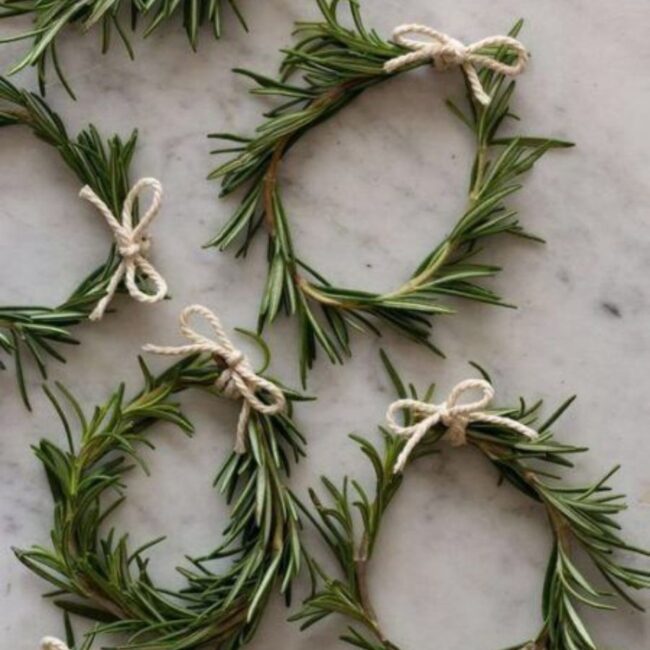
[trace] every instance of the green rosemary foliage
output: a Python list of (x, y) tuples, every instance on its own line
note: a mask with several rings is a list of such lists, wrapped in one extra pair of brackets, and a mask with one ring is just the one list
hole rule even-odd
[[(89, 185), (116, 215), (120, 215), (123, 202), (129, 188), (129, 170), (135, 149), (137, 136), (136, 131), (125, 142), (116, 136), (104, 142), (95, 127), (91, 125), (77, 136), (76, 141), (70, 138), (60, 117), (50, 109), (44, 101), (34, 94), (17, 88), (4, 78), (0, 77), (0, 127), (14, 125), (26, 126), (39, 138), (56, 149), (67, 167), (72, 171), (82, 185)], [(112, 247), (106, 261), (83, 280), (63, 303), (53, 308), (38, 306), (14, 306), (0, 307), (0, 351), (14, 357), (18, 385), (24, 402), (29, 407), (23, 358), (24, 352), (32, 357), (43, 377), (47, 377), (47, 362), (50, 357), (62, 362), (64, 358), (56, 347), (60, 344), (76, 344), (77, 340), (69, 333), (69, 328), (85, 320), (104, 293), (109, 280), (119, 264), (119, 257)], [(0, 357), (0, 369), (5, 368)]]
[(130, 29), (135, 31), (139, 18), (148, 22), (143, 34), (147, 36), (171, 19), (180, 15), (191, 46), (195, 51), (198, 45), (199, 31), (203, 25), (210, 25), (215, 38), (221, 37), (223, 10), (226, 4), (232, 9), (242, 25), (246, 29), (244, 19), (238, 8), (237, 0), (87, 0), (80, 2), (73, 0), (2, 0), (0, 4), (0, 19), (20, 15), (27, 15), (33, 18), (33, 29), (15, 37), (0, 39), (0, 43), (18, 40), (30, 40), (31, 44), (26, 54), (12, 67), (11, 74), (29, 66), (36, 66), (42, 93), (45, 88), (48, 63), (52, 64), (57, 75), (72, 97), (73, 93), (64, 76), (57, 57), (57, 41), (70, 25), (80, 25), (85, 31), (97, 27), (101, 30), (102, 52), (108, 51), (114, 32), (120, 38), (132, 59), (134, 55), (125, 22), (130, 22)]
[[(593, 650), (597, 648), (578, 611), (580, 605), (601, 609), (615, 609), (611, 598), (617, 594), (637, 608), (642, 609), (627, 591), (650, 588), (650, 572), (629, 566), (620, 559), (620, 552), (649, 556), (650, 552), (630, 545), (620, 535), (615, 516), (625, 508), (624, 495), (614, 493), (608, 483), (616, 468), (590, 486), (567, 486), (553, 467), (571, 468), (570, 455), (587, 450), (555, 441), (550, 428), (571, 402), (573, 397), (536, 428), (540, 435), (536, 441), (523, 440), (510, 430), (495, 425), (471, 424), (467, 431), (467, 441), (490, 461), (503, 479), (539, 504), (545, 511), (554, 539), (542, 594), (543, 627), (534, 639), (514, 646), (511, 650)], [(366, 578), (380, 531), (384, 513), (397, 494), (403, 477), (392, 470), (406, 441), (383, 430), (384, 448), (381, 452), (365, 439), (354, 437), (373, 466), (376, 478), (373, 495), (369, 495), (357, 481), (345, 478), (341, 489), (324, 477), (323, 482), (327, 497), (326, 503), (312, 490), (310, 494), (316, 513), (305, 511), (331, 550), (341, 570), (341, 577), (331, 577), (312, 559), (311, 564), (319, 585), (295, 617), (305, 629), (332, 614), (341, 614), (352, 623), (343, 639), (355, 647), (367, 650), (397, 650), (397, 646), (388, 639), (373, 609)], [(498, 409), (499, 413), (533, 426), (540, 414), (541, 402), (528, 407), (522, 398), (518, 407)], [(415, 449), (410, 461), (437, 452), (445, 427), (441, 425), (433, 428)], [(576, 550), (583, 554), (599, 572), (613, 591), (605, 591), (592, 583), (574, 563)], [(407, 392), (388, 359), (383, 357), (401, 399)], [(429, 402), (433, 393), (432, 387), (424, 399)], [(413, 390), (409, 397), (418, 397)]]
[[(127, 535), (118, 535), (112, 527), (107, 535), (101, 532), (106, 521), (125, 499), (124, 474), (136, 463), (147, 468), (139, 454), (140, 446), (153, 447), (149, 437), (156, 422), (170, 422), (190, 436), (192, 425), (175, 400), (176, 393), (195, 387), (217, 394), (215, 383), (225, 366), (208, 356), (190, 355), (155, 377), (141, 360), (145, 386), (132, 399), (126, 399), (124, 384), (88, 417), (67, 390), (59, 387), (76, 416), (80, 433), (78, 441), (73, 439), (73, 427), (64, 414), (64, 407), (49, 390), (48, 394), (61, 418), (67, 437), (66, 449), (44, 439), (34, 450), (46, 471), (55, 507), (50, 549), (40, 546), (16, 551), (17, 559), (56, 588), (55, 603), (66, 611), (100, 622), (79, 648), (87, 650), (98, 633), (119, 632), (129, 637), (125, 648), (145, 650), (188, 650), (206, 645), (232, 650), (245, 644), (255, 632), (267, 600), (277, 584), (287, 597), (301, 562), (298, 515), (286, 483), (291, 467), (304, 453), (304, 439), (291, 420), (290, 413), (267, 416), (252, 412), (248, 432), (248, 453), (230, 455), (213, 484), (233, 504), (224, 539), (216, 550), (200, 558), (189, 558), (191, 566), (178, 569), (187, 580), (187, 587), (176, 594), (154, 584), (148, 573), (146, 551), (162, 539), (156, 539), (135, 550), (128, 548)], [(225, 557), (235, 557), (231, 568), (221, 575), (211, 572), (210, 561)], [(289, 402), (301, 399), (296, 393), (285, 391)], [(119, 497), (107, 501), (114, 491)]]
[[(530, 237), (521, 227), (515, 211), (507, 207), (506, 200), (521, 188), (521, 178), (549, 149), (571, 145), (559, 140), (526, 136), (506, 138), (499, 135), (502, 124), (513, 116), (510, 106), (516, 83), (488, 70), (481, 71), (481, 82), (493, 99), (487, 109), (476, 103), (468, 92), (465, 113), (450, 100), (449, 108), (468, 128), (477, 148), (470, 179), (469, 201), (452, 231), (428, 254), (402, 286), (384, 294), (334, 286), (300, 257), (293, 246), (289, 218), (282, 200), (280, 180), (281, 165), (287, 152), (316, 126), (335, 115), (368, 88), (402, 73), (386, 74), (384, 62), (404, 52), (400, 47), (384, 40), (363, 25), (357, 0), (346, 0), (353, 16), (353, 28), (344, 26), (339, 16), (340, 0), (317, 0), (324, 20), (297, 24), (300, 41), (286, 52), (278, 80), (244, 70), (237, 71), (251, 78), (258, 86), (252, 93), (282, 98), (283, 103), (269, 113), (252, 138), (217, 133), (210, 136), (236, 144), (213, 153), (235, 152), (235, 157), (215, 169), (209, 177), (222, 180), (222, 196), (244, 188), (243, 199), (233, 215), (209, 245), (225, 250), (237, 241), (243, 242), (238, 253), (244, 253), (262, 226), (268, 234), (268, 276), (260, 308), (259, 329), (274, 321), (282, 310), (299, 320), (302, 382), (321, 348), (332, 362), (342, 362), (350, 353), (350, 327), (378, 332), (382, 325), (390, 326), (415, 341), (437, 351), (430, 339), (430, 317), (454, 312), (443, 300), (449, 296), (493, 304), (503, 304), (500, 297), (477, 282), (498, 272), (498, 267), (472, 262), (470, 258), (487, 238), (504, 233)], [(514, 54), (505, 48), (491, 54), (508, 62)], [(510, 34), (517, 35), (522, 25), (519, 21)], [(292, 78), (302, 74), (302, 83), (293, 83)]]

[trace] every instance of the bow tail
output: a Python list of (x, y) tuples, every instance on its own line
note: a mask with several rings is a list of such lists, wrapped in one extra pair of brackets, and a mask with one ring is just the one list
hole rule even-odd
[(124, 276), (126, 269), (126, 263), (122, 260), (116, 270), (111, 277), (109, 282), (106, 288), (104, 296), (101, 298), (89, 316), (89, 320), (94, 321), (101, 320), (109, 303), (112, 299), (116, 292), (120, 282)]
[(251, 406), (247, 400), (244, 400), (242, 406), (239, 417), (238, 422), (235, 440), (234, 450), (236, 454), (241, 455), (246, 454), (246, 439), (248, 431), (251, 410)]
[(423, 52), (422, 47), (411, 52), (400, 55), (385, 62), (384, 69), (388, 74), (392, 74), (401, 70), (406, 67), (417, 63), (426, 60), (427, 56)]
[(433, 418), (429, 417), (411, 429), (412, 433), (409, 437), (407, 442), (398, 457), (393, 470), (394, 475), (402, 473), (415, 447), (419, 444), (431, 427), (435, 425), (438, 421), (438, 417)]
[(477, 68), (471, 62), (467, 61), (461, 66), (465, 74), (474, 96), (481, 105), (485, 107), (489, 105), (491, 101), (491, 97), (486, 92), (480, 80)]

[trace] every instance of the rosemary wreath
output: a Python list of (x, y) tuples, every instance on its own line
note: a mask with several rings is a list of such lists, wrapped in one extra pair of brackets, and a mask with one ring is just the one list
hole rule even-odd
[[(300, 365), (303, 383), (320, 347), (331, 361), (341, 363), (350, 353), (350, 327), (378, 332), (382, 325), (391, 326), (411, 339), (437, 351), (430, 339), (430, 316), (453, 313), (451, 307), (441, 300), (448, 296), (499, 305), (502, 298), (476, 281), (497, 274), (499, 268), (469, 261), (484, 239), (505, 233), (536, 239), (521, 229), (516, 212), (506, 206), (505, 200), (520, 189), (520, 179), (548, 149), (571, 146), (561, 140), (524, 136), (500, 137), (502, 123), (514, 117), (510, 106), (516, 83), (488, 68), (468, 78), (468, 107), (464, 113), (454, 102), (446, 101), (452, 113), (468, 127), (477, 147), (470, 180), (469, 201), (452, 231), (430, 252), (401, 287), (383, 294), (334, 286), (300, 257), (292, 242), (290, 220), (282, 200), (280, 173), (286, 153), (315, 127), (335, 115), (367, 89), (385, 82), (398, 75), (431, 62), (419, 59), (394, 71), (390, 64), (407, 51), (404, 47), (386, 41), (363, 25), (357, 0), (316, 0), (324, 20), (298, 23), (296, 31), (301, 40), (286, 52), (277, 80), (246, 70), (236, 70), (258, 84), (252, 93), (282, 98), (285, 102), (273, 109), (251, 138), (219, 133), (210, 136), (236, 144), (212, 153), (236, 152), (235, 157), (216, 168), (209, 177), (222, 180), (222, 196), (244, 188), (243, 199), (228, 222), (208, 245), (224, 250), (238, 240), (244, 241), (238, 253), (244, 255), (259, 229), (264, 228), (268, 235), (268, 274), (259, 312), (259, 329), (274, 321), (282, 310), (299, 320)], [(504, 65), (512, 64), (517, 55), (509, 45), (485, 50), (492, 60)], [(353, 28), (344, 26), (339, 15), (339, 5), (347, 4), (352, 12)], [(486, 106), (476, 99), (475, 83), (492, 99)], [(510, 31), (511, 41), (520, 32), (521, 21)], [(290, 81), (301, 73), (303, 84)]]
[(63, 32), (72, 25), (80, 25), (85, 32), (97, 27), (101, 30), (102, 52), (108, 52), (114, 32), (119, 37), (132, 60), (135, 56), (129, 41), (128, 28), (124, 24), (130, 12), (130, 29), (135, 30), (140, 19), (148, 22), (144, 33), (145, 37), (180, 14), (191, 48), (197, 50), (200, 27), (210, 25), (215, 38), (221, 38), (223, 10), (226, 4), (232, 9), (242, 26), (247, 29), (243, 16), (238, 8), (238, 0), (88, 0), (81, 3), (75, 0), (1, 0), (0, 5), (0, 19), (23, 15), (33, 18), (33, 29), (12, 37), (0, 39), (0, 44), (18, 40), (30, 40), (31, 44), (26, 54), (11, 68), (10, 75), (29, 66), (37, 67), (41, 93), (45, 92), (48, 62), (52, 64), (57, 76), (73, 99), (74, 94), (63, 73), (57, 55), (57, 43)]
[[(66, 388), (57, 386), (76, 416), (80, 432), (78, 441), (73, 440), (73, 426), (64, 413), (64, 406), (51, 390), (45, 389), (62, 421), (68, 447), (43, 439), (34, 449), (45, 469), (55, 506), (50, 548), (36, 546), (28, 550), (15, 550), (18, 559), (55, 588), (55, 603), (66, 612), (68, 644), (74, 646), (68, 614), (80, 615), (99, 623), (76, 648), (88, 650), (99, 633), (120, 633), (128, 636), (127, 644), (119, 647), (143, 650), (184, 650), (206, 646), (235, 650), (247, 642), (256, 631), (265, 603), (277, 584), (288, 599), (292, 580), (299, 570), (301, 559), (298, 513), (285, 482), (293, 464), (304, 454), (304, 438), (291, 419), (291, 403), (302, 398), (282, 387), (286, 410), (268, 415), (253, 408), (247, 417), (246, 448), (242, 453), (231, 453), (213, 483), (232, 505), (230, 520), (220, 547), (204, 556), (189, 559), (191, 565), (179, 568), (188, 585), (177, 594), (154, 584), (148, 572), (146, 551), (163, 538), (156, 539), (134, 550), (128, 547), (127, 535), (120, 535), (112, 528), (104, 535), (105, 524), (125, 498), (124, 474), (136, 463), (147, 470), (139, 448), (153, 447), (150, 437), (158, 422), (172, 423), (189, 436), (194, 429), (176, 400), (177, 393), (197, 388), (218, 396), (226, 393), (218, 382), (234, 369), (216, 355), (191, 354), (155, 377), (140, 358), (144, 384), (134, 397), (127, 399), (123, 384), (88, 417)], [(212, 561), (234, 556), (233, 564), (221, 575), (210, 570)], [(270, 396), (263, 388), (256, 396), (265, 401)], [(110, 494), (116, 491), (119, 496), (109, 502)]]
[[(613, 493), (608, 482), (618, 466), (590, 486), (569, 486), (551, 467), (571, 468), (569, 456), (587, 450), (555, 441), (550, 429), (574, 398), (570, 398), (538, 427), (532, 440), (524, 439), (514, 431), (513, 426), (528, 431), (539, 416), (542, 402), (528, 406), (522, 398), (518, 407), (498, 409), (473, 420), (471, 416), (463, 424), (463, 441), (475, 448), (492, 463), (501, 477), (544, 508), (553, 538), (542, 594), (543, 626), (534, 639), (512, 646), (509, 650), (593, 650), (597, 647), (578, 611), (581, 604), (600, 610), (615, 609), (610, 600), (616, 594), (638, 609), (642, 609), (627, 590), (650, 588), (650, 572), (623, 564), (618, 556), (621, 551), (648, 556), (650, 552), (628, 544), (619, 534), (615, 516), (625, 508), (624, 495)], [(388, 639), (373, 609), (367, 583), (367, 577), (385, 513), (402, 484), (402, 465), (438, 451), (440, 439), (451, 431), (441, 420), (429, 427), (418, 409), (412, 407), (406, 414), (406, 427), (394, 427), (398, 432), (411, 431), (424, 422), (422, 437), (406, 455), (404, 437), (382, 429), (384, 441), (383, 453), (362, 437), (352, 436), (372, 465), (376, 476), (374, 494), (369, 495), (357, 481), (345, 478), (341, 489), (327, 479), (323, 480), (329, 503), (324, 503), (314, 490), (309, 493), (317, 514), (305, 511), (331, 550), (343, 574), (341, 578), (330, 577), (315, 561), (311, 561), (313, 574), (320, 583), (295, 617), (306, 628), (334, 613), (344, 615), (352, 624), (342, 639), (357, 648), (368, 650), (398, 650), (398, 646)], [(613, 591), (604, 591), (593, 583), (573, 561), (577, 551), (586, 557)], [(394, 368), (383, 354), (384, 362), (401, 399), (418, 399), (414, 389), (407, 390)], [(432, 416), (454, 408), (449, 402), (439, 406), (428, 404), (434, 394), (431, 386), (419, 406)], [(490, 378), (481, 370), (487, 383)], [(393, 405), (400, 408), (404, 402)]]
[[(135, 130), (125, 142), (115, 135), (105, 142), (92, 124), (80, 133), (75, 140), (71, 139), (61, 118), (38, 96), (12, 85), (7, 79), (0, 77), (0, 126), (20, 125), (28, 127), (36, 137), (55, 148), (65, 164), (88, 190), (89, 194), (102, 200), (114, 215), (120, 215), (129, 191), (129, 170), (135, 149), (137, 136)], [(30, 409), (23, 356), (28, 355), (34, 360), (42, 376), (47, 377), (47, 363), (49, 356), (64, 363), (64, 358), (58, 349), (58, 344), (74, 344), (78, 342), (68, 329), (88, 319), (97, 307), (97, 303), (110, 294), (111, 282), (120, 268), (121, 256), (114, 245), (104, 262), (81, 282), (64, 302), (54, 307), (32, 306), (12, 306), (0, 307), (0, 351), (14, 358), (18, 386), (25, 405)], [(134, 205), (134, 219), (137, 224), (137, 207)], [(0, 358), (0, 370), (5, 368)]]

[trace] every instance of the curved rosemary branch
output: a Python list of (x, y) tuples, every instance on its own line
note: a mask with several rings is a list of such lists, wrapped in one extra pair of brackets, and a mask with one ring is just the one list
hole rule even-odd
[[(135, 130), (126, 142), (115, 136), (105, 142), (92, 124), (80, 133), (75, 140), (71, 139), (61, 118), (49, 108), (45, 102), (36, 95), (17, 88), (4, 78), (0, 77), (0, 127), (18, 125), (28, 127), (34, 135), (56, 149), (65, 165), (69, 168), (82, 185), (89, 185), (116, 215), (120, 215), (123, 203), (129, 188), (129, 171), (136, 145), (137, 135)], [(0, 306), (0, 351), (14, 357), (18, 384), (24, 403), (29, 407), (23, 358), (23, 352), (32, 357), (43, 377), (47, 376), (47, 361), (50, 356), (61, 362), (66, 361), (56, 347), (60, 344), (76, 344), (77, 340), (71, 335), (69, 328), (84, 321), (104, 294), (108, 283), (119, 263), (119, 257), (112, 246), (105, 261), (79, 284), (65, 301), (56, 307), (30, 306)], [(0, 358), (0, 369), (5, 368)]]
[(248, 29), (238, 7), (238, 0), (85, 0), (81, 2), (77, 0), (0, 0), (0, 19), (21, 15), (29, 15), (33, 21), (33, 29), (13, 37), (0, 39), (0, 43), (21, 40), (31, 41), (28, 51), (11, 69), (10, 75), (29, 66), (37, 67), (41, 93), (45, 92), (48, 63), (52, 64), (56, 74), (70, 95), (74, 98), (74, 94), (63, 73), (57, 57), (57, 43), (67, 28), (79, 24), (85, 32), (95, 28), (101, 29), (102, 53), (108, 52), (114, 32), (120, 38), (132, 60), (135, 56), (129, 41), (128, 28), (124, 23), (130, 23), (130, 29), (135, 30), (140, 19), (148, 22), (144, 32), (145, 37), (173, 18), (180, 16), (192, 49), (197, 50), (200, 27), (210, 25), (215, 38), (221, 38), (223, 10), (226, 4), (231, 8), (244, 28)]
[[(154, 540), (135, 550), (127, 548), (127, 534), (120, 536), (111, 528), (107, 535), (102, 532), (107, 519), (125, 499), (124, 474), (135, 462), (146, 468), (138, 447), (151, 446), (150, 436), (156, 423), (171, 422), (189, 436), (194, 428), (175, 400), (176, 393), (197, 387), (217, 394), (214, 385), (225, 365), (207, 356), (190, 355), (155, 377), (140, 360), (145, 385), (134, 397), (127, 400), (123, 384), (88, 417), (66, 389), (58, 386), (77, 418), (80, 435), (75, 442), (61, 402), (48, 390), (49, 397), (62, 420), (67, 438), (67, 449), (43, 439), (34, 450), (46, 471), (55, 506), (51, 548), (36, 546), (29, 550), (16, 550), (17, 559), (56, 588), (55, 603), (64, 610), (100, 622), (79, 648), (88, 650), (97, 634), (116, 631), (129, 637), (125, 649), (186, 650), (202, 646), (238, 649), (253, 636), (268, 598), (277, 583), (288, 598), (292, 581), (300, 569), (301, 553), (298, 516), (286, 483), (292, 464), (303, 455), (304, 439), (287, 414), (267, 416), (252, 411), (248, 434), (249, 449), (244, 455), (231, 454), (213, 483), (233, 506), (223, 542), (211, 553), (190, 560), (190, 566), (179, 569), (188, 585), (176, 594), (154, 584), (148, 573), (145, 551), (161, 539)], [(232, 565), (223, 575), (212, 572), (209, 563), (224, 557), (235, 557)], [(295, 393), (284, 391), (290, 402), (300, 399)], [(106, 501), (115, 490), (119, 497)]]
[[(210, 178), (222, 180), (223, 196), (245, 187), (244, 196), (236, 212), (209, 244), (223, 250), (238, 240), (244, 240), (239, 253), (244, 253), (261, 226), (267, 231), (269, 270), (259, 315), (260, 329), (277, 318), (280, 310), (297, 317), (300, 324), (301, 368), (303, 383), (320, 347), (333, 363), (350, 356), (350, 327), (378, 332), (381, 325), (389, 325), (413, 340), (437, 351), (430, 339), (430, 317), (454, 311), (443, 301), (448, 295), (491, 304), (503, 304), (500, 297), (476, 281), (497, 274), (498, 267), (474, 263), (469, 259), (484, 239), (504, 233), (530, 237), (519, 224), (516, 212), (506, 206), (506, 199), (521, 188), (520, 179), (549, 149), (571, 145), (560, 140), (525, 136), (499, 137), (500, 126), (512, 115), (510, 105), (516, 84), (488, 70), (481, 71), (481, 82), (493, 99), (487, 109), (474, 102), (469, 92), (466, 113), (449, 101), (449, 109), (468, 127), (477, 146), (470, 181), (468, 203), (452, 231), (422, 261), (402, 286), (383, 294), (334, 286), (300, 257), (293, 246), (288, 215), (282, 202), (280, 180), (281, 165), (288, 151), (311, 130), (340, 111), (367, 89), (395, 77), (384, 72), (384, 63), (403, 51), (363, 26), (357, 0), (346, 0), (353, 17), (353, 28), (344, 27), (339, 16), (339, 0), (317, 0), (324, 20), (298, 24), (296, 31), (301, 38), (294, 47), (286, 50), (280, 78), (274, 79), (239, 69), (259, 85), (252, 93), (283, 98), (284, 102), (270, 113), (251, 138), (215, 133), (213, 137), (236, 143), (234, 147), (217, 150), (213, 153), (235, 152), (236, 156), (213, 171)], [(506, 48), (492, 54), (500, 60), (509, 61), (513, 55)], [(303, 85), (291, 83), (292, 76), (302, 74)], [(510, 33), (516, 35), (521, 27), (520, 21)]]
[[(614, 517), (625, 508), (624, 495), (614, 493), (607, 483), (618, 467), (590, 486), (569, 486), (549, 467), (573, 467), (567, 456), (587, 450), (557, 442), (549, 429), (572, 402), (572, 398), (535, 429), (541, 434), (536, 441), (523, 441), (509, 430), (495, 425), (471, 424), (467, 431), (467, 441), (493, 464), (503, 479), (540, 505), (546, 515), (553, 538), (542, 594), (542, 628), (532, 640), (512, 646), (510, 650), (593, 650), (597, 647), (578, 611), (578, 604), (599, 609), (615, 609), (610, 600), (617, 595), (638, 609), (642, 609), (626, 589), (650, 589), (650, 572), (623, 564), (619, 558), (621, 552), (649, 556), (650, 552), (628, 544), (618, 533), (620, 527)], [(364, 438), (354, 437), (374, 467), (376, 479), (374, 493), (369, 496), (356, 480), (346, 478), (341, 489), (327, 479), (323, 480), (329, 503), (325, 504), (314, 490), (309, 493), (317, 514), (305, 511), (331, 550), (343, 574), (341, 578), (332, 578), (312, 559), (313, 571), (320, 583), (294, 620), (300, 620), (304, 629), (333, 613), (344, 615), (352, 624), (342, 639), (363, 650), (397, 650), (380, 625), (369, 598), (366, 576), (379, 535), (384, 514), (401, 486), (403, 475), (392, 472), (405, 441), (383, 430), (384, 446), (383, 454)], [(446, 428), (441, 425), (433, 428), (415, 449), (411, 461), (436, 452)], [(531, 425), (539, 416), (541, 401), (529, 407), (521, 399), (519, 407), (498, 410), (502, 414)], [(573, 561), (578, 553), (589, 561), (613, 591), (604, 591), (584, 575)], [(385, 355), (384, 361), (400, 397), (407, 397), (407, 390)], [(424, 399), (429, 402), (433, 391), (432, 387)]]

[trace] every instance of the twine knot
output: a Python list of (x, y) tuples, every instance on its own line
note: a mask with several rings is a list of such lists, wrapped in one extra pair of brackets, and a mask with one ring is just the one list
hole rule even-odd
[[(483, 87), (478, 75), (477, 68), (487, 68), (497, 73), (512, 76), (520, 74), (526, 67), (529, 57), (527, 50), (521, 42), (511, 36), (492, 36), (468, 45), (442, 32), (421, 24), (406, 24), (396, 28), (393, 33), (393, 40), (397, 45), (412, 51), (389, 60), (383, 65), (386, 72), (393, 73), (411, 65), (430, 60), (437, 69), (444, 71), (454, 67), (461, 67), (465, 73), (475, 98), (480, 104), (487, 106), (491, 99)], [(506, 48), (509, 53), (515, 55), (515, 61), (509, 64), (499, 60), (494, 52), (495, 48)], [(428, 37), (428, 41), (409, 38), (409, 34), (416, 34)]]
[(463, 43), (449, 36), (446, 41), (440, 44), (433, 43), (424, 47), (427, 51), (427, 57), (431, 58), (436, 68), (442, 71), (455, 67), (461, 66), (465, 61), (467, 57), (467, 48)]
[(41, 640), (40, 645), (41, 650), (69, 650), (67, 644), (60, 640), (54, 637), (46, 636)]
[[(147, 259), (151, 246), (151, 238), (148, 232), (148, 227), (158, 214), (161, 206), (162, 196), (162, 185), (154, 178), (143, 178), (136, 183), (127, 194), (122, 208), (121, 223), (115, 216), (110, 209), (88, 185), (81, 189), (80, 197), (92, 203), (100, 212), (113, 232), (117, 251), (121, 259), (106, 288), (106, 293), (89, 316), (90, 321), (100, 320), (123, 278), (129, 293), (134, 299), (140, 302), (152, 304), (164, 299), (167, 293), (167, 285), (164, 279)], [(133, 224), (133, 206), (142, 190), (150, 187), (154, 191), (150, 207), (134, 228)], [(151, 280), (155, 290), (153, 294), (143, 292), (136, 284), (136, 274), (138, 270)]]
[[(395, 434), (409, 439), (398, 458), (394, 468), (395, 473), (402, 472), (413, 450), (431, 428), (441, 422), (447, 429), (445, 436), (454, 447), (467, 445), (467, 428), (470, 424), (479, 422), (503, 426), (532, 440), (537, 439), (539, 435), (536, 431), (514, 419), (485, 412), (482, 410), (488, 407), (495, 395), (494, 386), (482, 379), (468, 379), (457, 384), (444, 402), (437, 404), (411, 399), (402, 399), (394, 402), (390, 405), (386, 416), (389, 428)], [(399, 410), (406, 410), (417, 420), (414, 424), (407, 426), (400, 425), (395, 418)], [(481, 389), (482, 395), (479, 400), (467, 403), (459, 403), (460, 398), (467, 392), (474, 389)]]
[(231, 351), (229, 350), (224, 350), (224, 354), (220, 357), (227, 367), (222, 373), (216, 383), (217, 388), (229, 399), (238, 399), (240, 395), (235, 376), (249, 375), (254, 374), (251, 366), (244, 354), (238, 350)]
[[(143, 347), (145, 351), (168, 356), (183, 355), (198, 353), (208, 353), (226, 365), (214, 386), (228, 399), (241, 399), (243, 403), (238, 422), (234, 451), (240, 455), (246, 451), (246, 436), (251, 410), (267, 415), (277, 414), (285, 409), (286, 399), (282, 390), (274, 383), (255, 373), (247, 357), (232, 344), (219, 319), (212, 311), (202, 305), (192, 305), (183, 310), (179, 318), (181, 334), (191, 342), (187, 345), (172, 347), (148, 344)], [(189, 319), (195, 315), (202, 316), (209, 324), (215, 335), (215, 339), (210, 339), (195, 331), (189, 324)], [(264, 392), (265, 402), (257, 396), (260, 392)]]
[(151, 248), (151, 237), (147, 235), (143, 235), (139, 240), (135, 241), (119, 242), (117, 249), (122, 258), (131, 258), (140, 255), (146, 256), (149, 252)]

